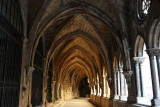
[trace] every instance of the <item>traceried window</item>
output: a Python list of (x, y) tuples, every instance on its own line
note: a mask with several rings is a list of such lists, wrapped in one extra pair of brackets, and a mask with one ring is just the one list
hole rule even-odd
[(142, 12), (145, 16), (146, 15), (148, 14), (148, 12), (150, 6), (150, 2), (152, 1), (148, 0), (143, 0), (142, 5)]
[(141, 20), (143, 20), (148, 14), (151, 2), (151, 0), (138, 0), (138, 18)]

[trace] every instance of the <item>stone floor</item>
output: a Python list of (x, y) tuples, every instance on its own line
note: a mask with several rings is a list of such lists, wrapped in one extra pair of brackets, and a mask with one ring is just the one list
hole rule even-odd
[(68, 101), (64, 101), (56, 105), (51, 106), (53, 105), (48, 106), (50, 107), (97, 107), (95, 106), (91, 103), (89, 102), (89, 98), (80, 98), (78, 99), (73, 99)]

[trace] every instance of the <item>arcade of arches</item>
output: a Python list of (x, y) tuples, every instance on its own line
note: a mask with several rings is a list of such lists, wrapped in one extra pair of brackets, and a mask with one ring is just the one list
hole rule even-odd
[(90, 98), (90, 102), (97, 106), (106, 107), (118, 107), (153, 106), (157, 107), (160, 106), (160, 10), (160, 0), (0, 0), (0, 107), (35, 107), (39, 106), (46, 107), (52, 104), (82, 97)]

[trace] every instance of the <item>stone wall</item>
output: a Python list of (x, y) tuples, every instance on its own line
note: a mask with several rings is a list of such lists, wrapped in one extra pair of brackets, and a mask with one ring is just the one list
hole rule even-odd
[(111, 100), (107, 98), (93, 95), (90, 95), (90, 100), (94, 105), (102, 107), (112, 107), (112, 100)]
[(92, 95), (90, 95), (90, 102), (99, 107), (148, 107), (145, 105), (131, 104), (130, 104), (125, 101), (115, 100), (103, 97)]

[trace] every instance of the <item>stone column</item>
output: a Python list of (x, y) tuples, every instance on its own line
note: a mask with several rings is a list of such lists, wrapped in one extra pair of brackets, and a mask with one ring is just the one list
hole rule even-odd
[(27, 71), (26, 75), (27, 73), (26, 80), (26, 85), (30, 84), (29, 85), (28, 94), (29, 99), (28, 97), (29, 103), (29, 107), (32, 106), (31, 101), (31, 94), (32, 80), (32, 72), (36, 69), (33, 67), (29, 67), (28, 66)]
[(28, 66), (29, 57), (28, 59), (29, 54), (26, 52), (29, 52), (28, 45), (29, 45), (29, 41), (27, 37), (25, 35), (24, 38), (25, 36), (23, 43), (22, 59), (21, 68), (21, 75), (20, 88), (19, 97), (20, 95), (19, 100), (19, 106), (27, 106), (28, 102), (26, 101), (28, 98), (27, 93), (28, 95), (27, 90), (27, 89), (29, 86), (25, 84), (26, 70), (26, 66)]
[(117, 95), (118, 97), (117, 88), (117, 75), (116, 77), (117, 73), (118, 70), (114, 69), (114, 73), (113, 71), (114, 75), (114, 99), (118, 99), (118, 98)]
[(52, 102), (55, 102), (54, 95), (55, 87), (56, 81), (52, 81)]
[(118, 90), (118, 96), (120, 96), (120, 72), (118, 70), (117, 74), (118, 82), (118, 88), (117, 86)]
[(155, 107), (160, 106), (159, 91), (159, 85), (158, 78), (157, 74), (158, 74), (155, 68), (155, 61), (154, 54), (154, 50), (150, 49), (148, 49), (147, 52), (149, 56), (150, 62), (151, 72), (152, 80), (153, 94), (153, 98), (151, 102), (152, 102), (152, 106), (157, 106)]
[(103, 97), (106, 97), (106, 77), (107, 76), (103, 75)]
[(46, 66), (46, 58), (43, 58), (43, 66), (42, 64), (43, 70), (43, 87), (42, 98), (42, 102), (41, 106), (45, 106), (46, 97), (47, 93), (47, 84), (48, 76), (46, 76), (46, 71), (45, 66), (46, 68), (45, 64)]
[(135, 102), (135, 95), (133, 90), (135, 89), (134, 85), (132, 85), (132, 77), (133, 71), (129, 70), (125, 70), (127, 71), (123, 72), (124, 76), (125, 76), (128, 87), (128, 96), (127, 101), (130, 102)]
[(122, 75), (123, 70), (122, 67), (119, 67), (120, 77), (120, 98), (119, 96), (120, 100), (123, 100), (124, 92), (124, 84), (123, 81), (124, 83), (123, 78), (123, 73)]
[(160, 49), (154, 49), (156, 48), (152, 49), (154, 53), (155, 57), (156, 55), (157, 66), (159, 78), (159, 86), (160, 84)]
[(111, 87), (109, 88), (108, 89), (108, 97), (111, 99), (115, 98), (114, 97), (114, 90), (110, 90), (112, 89), (112, 84), (114, 84), (112, 79), (109, 75), (107, 79), (108, 83), (108, 87)]
[(126, 79), (124, 79), (125, 91), (124, 95), (127, 96), (127, 91), (128, 93), (127, 86)]
[(91, 95), (93, 95), (93, 90), (91, 85)]
[(158, 54), (157, 56), (156, 54), (157, 65), (159, 78), (159, 86), (160, 84), (160, 54)]
[(96, 83), (94, 86), (94, 95), (96, 95), (96, 86), (95, 88)]
[(97, 96), (101, 95), (100, 94), (100, 90), (99, 83), (99, 79), (97, 79)]
[(109, 87), (107, 77), (106, 80), (106, 97), (109, 98)]
[(103, 88), (104, 90), (103, 82), (99, 82), (100, 84), (100, 92), (99, 96), (103, 96), (104, 91)]
[(141, 97), (141, 92), (140, 79), (139, 66), (139, 57), (134, 57), (133, 60), (135, 61), (135, 65), (136, 77), (136, 81), (137, 93), (137, 97)]
[(139, 57), (140, 59), (139, 60), (139, 64), (140, 76), (141, 82), (140, 80), (141, 84), (141, 96), (144, 97), (145, 95), (144, 87), (144, 83), (143, 79), (144, 81), (142, 70), (143, 63), (145, 58), (143, 57)]

